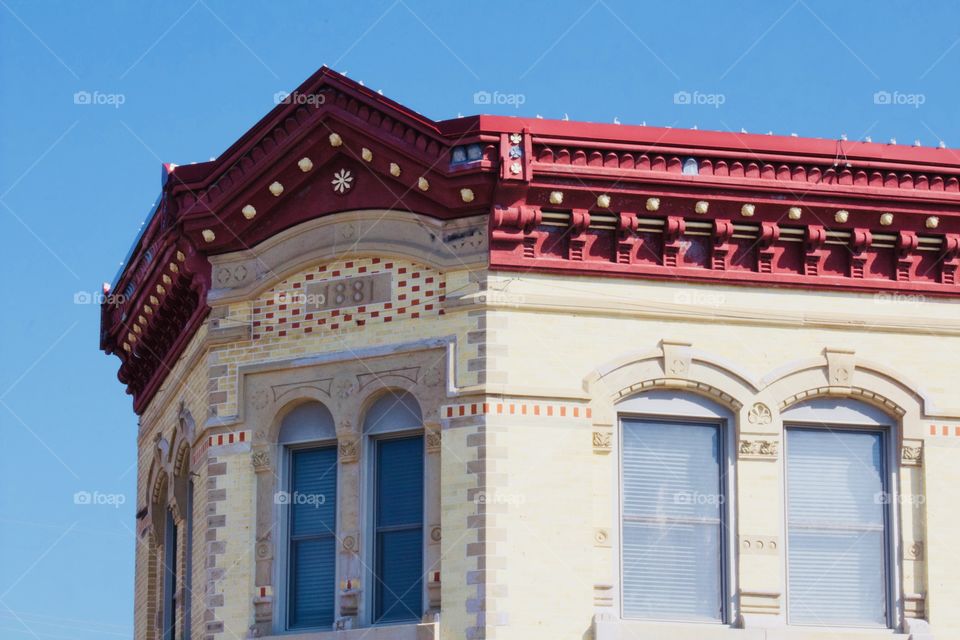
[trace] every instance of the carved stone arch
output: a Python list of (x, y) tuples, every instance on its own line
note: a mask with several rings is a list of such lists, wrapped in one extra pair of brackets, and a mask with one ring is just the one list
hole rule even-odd
[(615, 404), (628, 396), (654, 389), (674, 389), (701, 395), (727, 408), (736, 415), (753, 399), (759, 389), (749, 376), (721, 358), (692, 348), (692, 344), (663, 340), (657, 349), (645, 353), (628, 355), (598, 368), (585, 379), (584, 388), (590, 396), (594, 423), (612, 425), (615, 420)]
[(150, 518), (151, 527), (156, 545), (161, 546), (164, 540), (166, 511), (170, 495), (170, 480), (169, 475), (165, 469), (161, 469), (155, 478), (151, 488), (150, 498), (148, 504), (148, 513), (147, 517)]
[(428, 216), (397, 210), (371, 210), (347, 211), (320, 217), (298, 224), (263, 241), (250, 249), (211, 257), (214, 287), (209, 294), (209, 302), (223, 303), (254, 298), (283, 280), (316, 264), (355, 257), (384, 256), (406, 259), (440, 271), (485, 263), (487, 235), (485, 217), (479, 217), (442, 221)]
[(902, 438), (923, 438), (921, 419), (929, 410), (929, 404), (924, 393), (903, 377), (880, 364), (858, 358), (852, 350), (839, 350), (825, 349), (822, 357), (808, 360), (785, 367), (766, 377), (763, 393), (780, 412), (800, 402), (820, 397), (843, 398), (865, 402), (885, 412), (899, 424)]
[(258, 423), (269, 425), (262, 438), (255, 434), (256, 444), (263, 444), (276, 445), (279, 440), (279, 434), (285, 418), (294, 410), (308, 403), (318, 403), (331, 413), (335, 424), (339, 431), (341, 420), (337, 408), (331, 400), (330, 395), (308, 385), (303, 385), (295, 388), (284, 394), (283, 401), (266, 420), (262, 420)]

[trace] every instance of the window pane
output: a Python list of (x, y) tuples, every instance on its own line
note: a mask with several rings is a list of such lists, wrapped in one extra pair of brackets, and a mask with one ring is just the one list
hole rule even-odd
[(419, 619), (422, 612), (422, 528), (383, 532), (378, 535), (378, 554), (382, 561), (378, 563), (377, 596), (377, 622)]
[(718, 425), (666, 423), (630, 420), (623, 423), (623, 533), (623, 608), (625, 617), (717, 621), (723, 620), (722, 549), (722, 512), (724, 497), (721, 487), (720, 464), (720, 430)]
[(291, 453), (290, 487), (288, 507), (290, 511), (289, 604), (289, 627), (331, 627), (334, 621), (336, 537), (336, 491), (337, 461), (335, 446), (297, 451)]
[(292, 456), (292, 480), (289, 501), (291, 509), (291, 532), (293, 536), (329, 533), (333, 535), (335, 528), (337, 459), (335, 447), (295, 451)]
[(422, 612), (423, 484), (423, 437), (418, 437), (376, 440), (375, 497), (376, 512), (375, 517), (376, 539), (375, 555), (375, 621), (419, 620)]
[(787, 430), (788, 602), (790, 622), (829, 625), (887, 626), (886, 549), (886, 488), (883, 473), (883, 439), (881, 433), (860, 431), (837, 431), (794, 428)]
[(327, 627), (332, 626), (334, 619), (335, 538), (331, 535), (317, 538), (294, 541), (291, 547), (291, 576), (292, 594), (290, 627)]

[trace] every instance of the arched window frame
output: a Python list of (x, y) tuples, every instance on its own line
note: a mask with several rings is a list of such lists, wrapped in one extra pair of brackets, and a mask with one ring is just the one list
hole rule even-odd
[[(614, 450), (616, 454), (616, 464), (612, 465), (614, 474), (616, 527), (612, 533), (616, 570), (616, 605), (620, 619), (629, 621), (716, 626), (733, 624), (737, 619), (737, 581), (736, 458), (737, 425), (734, 411), (702, 395), (678, 389), (665, 389), (644, 392), (623, 398), (614, 405), (617, 422), (614, 431)], [(721, 551), (720, 566), (723, 591), (721, 595), (722, 619), (716, 623), (700, 622), (671, 618), (630, 618), (624, 615), (623, 528), (623, 493), (623, 439), (624, 421), (630, 419), (676, 422), (681, 429), (684, 423), (717, 424), (720, 435), (720, 468), (724, 502), (721, 510)]]
[[(276, 496), (283, 492), (290, 494), (291, 484), (292, 455), (295, 451), (323, 447), (337, 447), (337, 437), (334, 419), (328, 407), (323, 403), (316, 400), (293, 402), (278, 413), (277, 420), (276, 465), (274, 491), (271, 497), (272, 503), (273, 520), (276, 524), (276, 537), (275, 558), (272, 581), (276, 588), (276, 605), (273, 609), (274, 628), (278, 633), (322, 631), (330, 631), (334, 626), (302, 627), (291, 627), (289, 618), (291, 601), (290, 514), (289, 505), (277, 500)], [(335, 544), (334, 553), (334, 621), (339, 617), (337, 586), (340, 582), (340, 564), (337, 560), (338, 550)], [(311, 435), (309, 425), (304, 423), (297, 424), (289, 421), (311, 418), (303, 414), (315, 407), (319, 416), (326, 414)], [(335, 469), (337, 492), (337, 503), (335, 507), (335, 519), (339, 520), (340, 509), (340, 468), (337, 460)]]
[[(401, 388), (387, 388), (375, 392), (364, 402), (361, 416), (362, 456), (360, 505), (362, 528), (362, 553), (364, 572), (364, 596), (360, 613), (360, 618), (365, 626), (390, 625), (398, 622), (374, 622), (375, 602), (376, 533), (375, 528), (375, 483), (376, 447), (378, 441), (420, 436), (422, 440), (423, 484), (422, 542), (420, 616), (427, 607), (427, 579), (425, 568), (429, 560), (426, 537), (428, 526), (428, 468), (425, 437), (426, 431), (423, 421), (421, 403), (412, 392)], [(416, 421), (411, 416), (399, 426), (370, 424), (371, 413), (376, 412), (380, 403), (395, 403), (397, 407), (405, 407), (418, 413)], [(411, 623), (413, 619), (398, 624)]]
[(787, 432), (791, 429), (834, 430), (882, 433), (884, 489), (887, 495), (884, 549), (886, 608), (886, 629), (899, 629), (903, 621), (903, 606), (900, 596), (902, 569), (897, 550), (900, 538), (901, 511), (899, 507), (900, 463), (899, 451), (902, 439), (902, 426), (899, 418), (869, 403), (848, 397), (838, 398), (819, 396), (793, 404), (781, 412), (783, 431), (783, 454), (781, 458), (781, 471), (783, 499), (783, 542), (784, 610), (787, 623), (791, 626), (821, 628), (877, 629), (877, 627), (859, 627), (855, 625), (818, 625), (791, 621), (790, 571), (789, 512), (787, 478), (788, 441)]

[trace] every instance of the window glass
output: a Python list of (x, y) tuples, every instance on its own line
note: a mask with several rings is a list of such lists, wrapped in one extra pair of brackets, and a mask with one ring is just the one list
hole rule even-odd
[(624, 617), (633, 618), (705, 621), (722, 621), (724, 616), (723, 559), (723, 522), (724, 494), (721, 481), (721, 432), (719, 424), (685, 423), (628, 419), (622, 422), (622, 579)]
[(288, 623), (290, 628), (315, 627), (330, 627), (334, 623), (336, 542), (337, 466), (336, 446), (291, 451), (290, 489), (285, 498), (289, 512), (289, 604)]
[(788, 608), (790, 621), (794, 623), (822, 625), (886, 626), (888, 621), (887, 590), (887, 495), (884, 477), (884, 444), (882, 432), (868, 431), (788, 428), (786, 452), (788, 541)]
[(423, 537), (423, 436), (374, 440), (375, 454), (374, 507), (375, 549), (374, 622), (390, 622), (421, 619), (422, 610)]

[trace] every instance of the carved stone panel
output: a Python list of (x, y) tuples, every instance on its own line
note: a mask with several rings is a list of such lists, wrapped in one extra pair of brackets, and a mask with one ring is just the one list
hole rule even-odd
[(779, 453), (779, 441), (774, 439), (754, 439), (740, 439), (738, 446), (738, 454), (740, 459), (755, 459), (775, 461), (778, 457)]
[(388, 272), (369, 275), (340, 278), (307, 284), (304, 299), (306, 312), (322, 311), (389, 302), (391, 298), (392, 274)]

